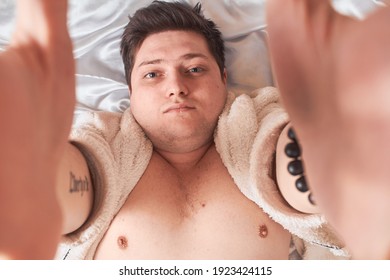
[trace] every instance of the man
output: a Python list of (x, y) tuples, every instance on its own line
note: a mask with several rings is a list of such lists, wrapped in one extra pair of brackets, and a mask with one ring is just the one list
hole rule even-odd
[[(233, 181), (245, 179), (246, 175), (234, 176), (234, 168), (228, 170), (229, 163), (224, 142), (230, 136), (220, 130), (216, 132), (223, 135), (213, 137), (216, 126), (227, 104), (228, 95), (226, 87), (227, 74), (224, 64), (224, 48), (220, 33), (214, 23), (203, 18), (200, 13), (200, 5), (194, 8), (178, 3), (156, 2), (134, 14), (125, 30), (122, 42), (122, 51), (130, 92), (130, 108), (123, 114), (89, 112), (79, 119), (71, 136), (72, 143), (80, 149), (89, 162), (95, 193), (94, 209), (86, 224), (79, 230), (67, 236), (66, 241), (61, 247), (60, 258), (131, 259), (288, 259), (291, 234), (276, 223), (254, 203), (243, 195), (254, 191), (245, 183)], [(259, 105), (264, 106), (263, 112), (277, 106), (276, 98), (270, 98)], [(72, 169), (76, 178), (85, 178), (85, 174)], [(81, 245), (74, 248), (74, 239)], [(250, 152), (239, 149), (241, 155)], [(249, 118), (256, 119), (256, 113)], [(234, 97), (230, 96), (229, 104)]]
[[(226, 97), (226, 73), (217, 63), (205, 39), (199, 33), (180, 30), (165, 30), (147, 36), (137, 48), (129, 84), (131, 91), (131, 110), (119, 117), (111, 114), (90, 115), (94, 125), (86, 124), (73, 134), (74, 144), (82, 150), (90, 165), (95, 191), (106, 185), (119, 187), (115, 191), (125, 191), (124, 195), (113, 194), (113, 188), (95, 194), (94, 211), (83, 228), (72, 236), (83, 243), (93, 236), (93, 240), (83, 257), (104, 258), (287, 258), (290, 234), (272, 220), (254, 203), (247, 198), (256, 199), (256, 194), (242, 188), (244, 195), (236, 188), (247, 184), (237, 181), (236, 171), (223, 150), (225, 138), (217, 136), (230, 124), (224, 121), (224, 112), (231, 117), (225, 109), (240, 103), (253, 102), (245, 98), (237, 99)], [(60, 198), (64, 210), (75, 209), (83, 215), (72, 215), (65, 211), (64, 216), (67, 231), (75, 231), (90, 213), (92, 194), (88, 169), (79, 150), (71, 146), (59, 165), (62, 152), (66, 150), (64, 140), (69, 122), (61, 123), (61, 117), (58, 121), (63, 127), (60, 137), (46, 122), (37, 122), (42, 133), (37, 140), (45, 139), (53, 141), (43, 147), (39, 141), (29, 143), (16, 158), (5, 149), (1, 149), (2, 161), (12, 162), (11, 171), (22, 162), (26, 165), (19, 170), (31, 168), (34, 176), (30, 177), (19, 176), (15, 182), (7, 173), (2, 172), (2, 192), (13, 204), (0, 204), (8, 211), (14, 209), (20, 212), (18, 224), (25, 228), (30, 225), (37, 244), (55, 244), (55, 232), (42, 232), (38, 225), (24, 224), (25, 217), (34, 217), (36, 213), (21, 211), (36, 202), (35, 198), (39, 198), (43, 206), (39, 211), (51, 214), (50, 229), (58, 230), (58, 207), (54, 191), (50, 187), (56, 177), (55, 166), (62, 166), (59, 178), (71, 179), (74, 192)], [(61, 28), (61, 17), (56, 21), (48, 11), (57, 7), (40, 0), (44, 31), (34, 38), (34, 31), (18, 29), (19, 34), (31, 35), (15, 41), (15, 50), (19, 42), (29, 46), (16, 54), (25, 54), (31, 49), (37, 51), (49, 67), (56, 64), (58, 57), (51, 53), (52, 41), (62, 43), (62, 36), (53, 35), (51, 27), (58, 23)], [(11, 258), (26, 257), (32, 245), (9, 219), (9, 215), (3, 215), (0, 221), (10, 228), (0, 238), (3, 252)], [(272, 94), (268, 93), (270, 97), (262, 111), (278, 118), (276, 126), (279, 131), (287, 121)], [(41, 93), (43, 89), (52, 94), (58, 78), (69, 77), (69, 72), (60, 72), (41, 87), (39, 83), (34, 87), (17, 89), (17, 92)], [(26, 130), (32, 125), (19, 119), (12, 123), (1, 122), (3, 128), (18, 128), (29, 137), (38, 133)], [(97, 152), (87, 149), (87, 141), (82, 142), (78, 139), (94, 140), (103, 144)], [(25, 191), (26, 185), (32, 185), (32, 195), (28, 201), (14, 198)], [(130, 142), (139, 152), (124, 153), (115, 152)], [(305, 139), (309, 141), (302, 124), (297, 130), (306, 153)], [(35, 250), (38, 257), (51, 255), (52, 247), (43, 248), (38, 245), (41, 251)], [(221, 121), (216, 132), (216, 149), (212, 138), (214, 127), (221, 112)], [(2, 57), (2, 65), (7, 65), (8, 57), (17, 60), (11, 50)], [(5, 244), (13, 234), (20, 238), (21, 244)], [(304, 8), (311, 6), (310, 1), (301, 1), (295, 5)], [(36, 110), (28, 113), (40, 116), (48, 110)], [(316, 169), (309, 179), (326, 173)], [(123, 162), (133, 163), (131, 175)], [(109, 163), (93, 161), (98, 158), (109, 158)], [(120, 204), (107, 203), (105, 197), (110, 197)], [(264, 140), (272, 140), (275, 149), (277, 139), (275, 135)], [(383, 253), (376, 250), (372, 256), (384, 257)], [(32, 81), (42, 81), (39, 71)], [(318, 199), (326, 207), (332, 204), (323, 199)], [(53, 117), (42, 115), (44, 120), (56, 121)], [(46, 159), (39, 165), (32, 165), (40, 158)], [(310, 158), (308, 164), (317, 162), (322, 159)], [(23, 57), (22, 62), (28, 65), (32, 61)], [(270, 156), (264, 156), (268, 161), (264, 166), (271, 165)], [(48, 186), (44, 192), (34, 186)], [(12, 189), (3, 187), (10, 182), (14, 185)], [(10, 140), (5, 147), (16, 147)], [(43, 71), (53, 72), (53, 68), (45, 67)], [(335, 217), (334, 213), (328, 211), (329, 217)], [(144, 132), (148, 138), (138, 136)], [(50, 240), (38, 242), (49, 236)], [(72, 63), (63, 62), (71, 68)], [(294, 199), (288, 199), (293, 206)], [(125, 178), (117, 178), (119, 173)], [(252, 183), (250, 175), (247, 183)], [(76, 221), (67, 217), (77, 217)], [(43, 185), (41, 179), (47, 179)], [(97, 171), (104, 171), (103, 176)], [(254, 170), (261, 173), (265, 170)], [(152, 106), (150, 110), (145, 105)]]

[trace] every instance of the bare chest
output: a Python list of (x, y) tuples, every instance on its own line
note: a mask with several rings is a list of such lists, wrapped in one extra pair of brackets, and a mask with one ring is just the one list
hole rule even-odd
[(290, 234), (279, 225), (275, 223), (256, 205), (245, 197), (239, 190), (216, 153), (199, 170), (195, 170), (186, 176), (179, 176), (168, 167), (159, 157), (154, 155), (146, 171), (113, 221), (100, 244), (95, 255), (95, 259), (284, 259), (288, 257)]

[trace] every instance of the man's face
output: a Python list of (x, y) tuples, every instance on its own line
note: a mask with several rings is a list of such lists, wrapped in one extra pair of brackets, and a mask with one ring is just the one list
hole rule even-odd
[(172, 152), (187, 152), (199, 148), (213, 140), (213, 133), (219, 116), (223, 109), (227, 98), (226, 79), (226, 73), (221, 77), (220, 71), (216, 62), (209, 50), (205, 39), (200, 35), (194, 32), (182, 31), (165, 31), (147, 37), (136, 54), (131, 79), (131, 92), (130, 101), (132, 113), (137, 121), (154, 144), (155, 148)]

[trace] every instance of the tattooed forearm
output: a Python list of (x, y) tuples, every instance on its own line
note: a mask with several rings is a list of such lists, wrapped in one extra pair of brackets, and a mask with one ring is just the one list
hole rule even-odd
[(89, 191), (89, 187), (90, 185), (88, 180), (86, 176), (83, 179), (82, 177), (76, 178), (76, 177), (71, 171), (70, 174), (70, 179), (69, 192), (72, 193), (81, 193), (81, 196), (83, 196), (84, 192), (88, 192)]

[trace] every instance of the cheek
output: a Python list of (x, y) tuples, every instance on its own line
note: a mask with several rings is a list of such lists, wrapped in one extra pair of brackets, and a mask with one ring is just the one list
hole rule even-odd
[(157, 102), (151, 98), (150, 99), (151, 95), (146, 94), (142, 96), (138, 95), (133, 95), (130, 99), (130, 105), (131, 111), (134, 117), (141, 126), (145, 126), (154, 121), (158, 116), (159, 110), (160, 110)]
[(130, 104), (131, 110), (133, 114), (137, 121), (139, 121), (144, 118), (144, 115), (147, 115), (150, 106), (146, 105), (148, 104), (147, 100), (144, 99), (146, 98), (140, 98), (139, 96), (133, 95), (132, 96), (130, 99)]
[(223, 83), (214, 84), (215, 84), (211, 86), (209, 91), (210, 95), (209, 100), (211, 100), (210, 105), (214, 107), (214, 111), (217, 108), (221, 109), (221, 107), (223, 107), (226, 101), (227, 95), (227, 90)]
[(227, 93), (224, 88), (218, 88), (214, 87), (210, 90), (210, 94), (207, 99), (203, 100), (204, 104), (206, 104), (205, 107), (205, 113), (208, 117), (209, 121), (216, 121), (222, 112), (226, 102), (227, 94)]

